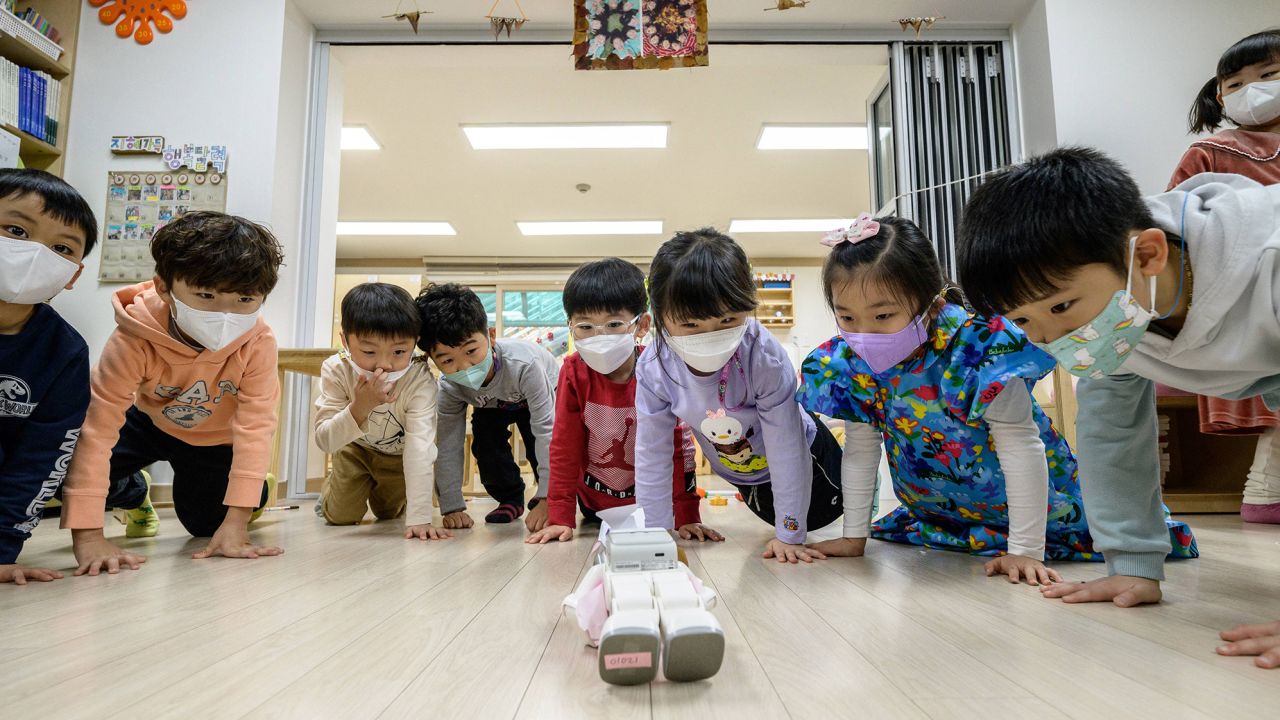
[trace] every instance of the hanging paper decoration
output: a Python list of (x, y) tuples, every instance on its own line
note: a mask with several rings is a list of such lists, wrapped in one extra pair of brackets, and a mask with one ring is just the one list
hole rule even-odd
[(795, 8), (802, 8), (807, 6), (810, 0), (777, 0), (775, 7), (769, 8), (764, 8), (764, 11), (776, 10), (783, 11)]
[(706, 0), (575, 0), (574, 56), (576, 70), (668, 69), (675, 67), (707, 66), (708, 62)]
[(902, 18), (897, 21), (904, 33), (908, 27), (913, 29), (917, 38), (920, 37), (922, 30), (931, 30), (936, 22), (945, 19), (945, 16), (929, 16), (925, 17), (920, 17)]
[(505, 30), (508, 38), (512, 32), (520, 30), (528, 19), (519, 3), (519, 0), (513, 0), (520, 17), (502, 16), (494, 15), (494, 11), (501, 0), (496, 0), (485, 18), (489, 20), (494, 33), (495, 41), (499, 38), (500, 33)]
[(397, 4), (396, 11), (391, 14), (382, 16), (383, 20), (393, 18), (398, 21), (407, 21), (416, 36), (419, 31), (419, 24), (422, 15), (434, 14), (430, 11), (422, 11), (416, 8), (416, 2), (414, 11), (402, 11), (401, 7), (403, 0)]
[[(107, 25), (116, 23), (115, 30), (118, 37), (126, 38), (132, 33), (136, 42), (142, 45), (148, 45), (154, 38), (152, 24), (160, 33), (169, 33), (173, 28), (173, 20), (185, 18), (187, 10), (185, 0), (89, 0), (91, 6), (100, 8), (98, 14), (100, 21)], [(165, 11), (171, 15), (172, 19), (164, 15)]]

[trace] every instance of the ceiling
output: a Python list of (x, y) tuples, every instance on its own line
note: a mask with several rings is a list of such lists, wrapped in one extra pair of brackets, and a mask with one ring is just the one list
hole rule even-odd
[[(773, 5), (775, 0), (711, 0), (708, 4), (709, 24), (714, 28), (750, 28), (897, 29), (895, 19), (905, 16), (933, 15), (947, 17), (942, 27), (960, 28), (981, 27), (1008, 27), (1032, 5), (1032, 0), (907, 0), (812, 0), (808, 6), (783, 12), (762, 10)], [(482, 28), (489, 26), (485, 18), (494, 0), (293, 0), (318, 28), (328, 30), (394, 28), (398, 22), (380, 16), (417, 9), (434, 13), (423, 17), (425, 27)], [(572, 27), (571, 0), (520, 0), (520, 5), (531, 22), (530, 28), (567, 28)], [(495, 14), (518, 16), (514, 0), (499, 0)]]
[[(886, 47), (862, 45), (715, 45), (710, 50), (710, 67), (667, 71), (575, 72), (566, 46), (477, 45), (335, 46), (331, 54), (345, 76), (344, 125), (366, 125), (383, 147), (377, 151), (342, 153), (339, 220), (444, 220), (458, 229), (457, 237), (339, 237), (339, 258), (489, 257), (650, 255), (673, 231), (711, 225), (725, 230), (733, 218), (851, 217), (869, 209), (868, 154), (864, 151), (759, 151), (754, 148), (762, 123), (865, 123), (865, 100), (886, 72)], [(585, 123), (590, 122), (670, 122), (668, 148), (660, 150), (473, 151), (458, 126), (471, 123)], [(514, 224), (519, 220), (610, 220), (664, 219), (664, 236), (522, 237)], [(809, 234), (744, 234), (738, 238), (748, 252), (761, 257), (821, 256), (816, 236)], [(547, 2), (523, 2), (529, 14)], [(593, 186), (585, 195), (574, 188), (581, 182)]]

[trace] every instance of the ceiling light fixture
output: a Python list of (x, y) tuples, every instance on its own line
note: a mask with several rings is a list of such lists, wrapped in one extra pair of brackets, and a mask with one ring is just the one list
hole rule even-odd
[(340, 145), (340, 150), (381, 150), (380, 144), (375, 140), (366, 127), (362, 126), (345, 126), (341, 128)]
[(463, 125), (462, 129), (474, 150), (516, 149), (659, 149), (667, 147), (668, 123), (656, 124), (591, 124), (569, 125)]
[(765, 150), (868, 150), (867, 128), (862, 125), (773, 125), (765, 124), (762, 129), (756, 149)]
[(853, 219), (831, 218), (812, 218), (808, 219), (737, 219), (730, 222), (729, 233), (771, 233), (794, 232), (825, 232), (849, 226)]
[(517, 226), (523, 235), (528, 236), (606, 235), (660, 235), (663, 231), (663, 222), (659, 220), (645, 220), (643, 221), (555, 221), (517, 222)]

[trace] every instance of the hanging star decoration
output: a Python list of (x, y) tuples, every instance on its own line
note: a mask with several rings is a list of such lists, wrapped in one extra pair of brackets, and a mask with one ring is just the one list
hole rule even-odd
[(512, 0), (520, 14), (520, 17), (505, 16), (496, 16), (493, 14), (501, 0), (496, 0), (485, 18), (489, 20), (494, 33), (495, 41), (499, 38), (500, 33), (505, 29), (508, 39), (512, 32), (520, 30), (528, 20), (518, 0)]
[(777, 0), (775, 7), (769, 8), (765, 8), (764, 11), (769, 11), (774, 10), (783, 11), (795, 8), (801, 8), (805, 7), (809, 4), (810, 0)]
[(929, 16), (925, 17), (920, 17), (902, 18), (897, 21), (904, 33), (908, 27), (913, 29), (917, 38), (920, 37), (922, 30), (929, 30), (933, 28), (934, 24), (938, 21), (946, 19), (945, 16)]
[(402, 20), (408, 22), (411, 27), (414, 34), (418, 34), (419, 30), (419, 23), (422, 15), (433, 14), (431, 11), (422, 11), (417, 8), (415, 3), (415, 9), (412, 11), (402, 12), (399, 3), (395, 12), (391, 14), (382, 16), (384, 19), (389, 18), (393, 18), (398, 21)]
[[(155, 29), (162, 33), (169, 33), (173, 28), (173, 21), (184, 18), (187, 11), (185, 0), (89, 0), (91, 6), (100, 8), (98, 14), (100, 21), (107, 25), (116, 23), (115, 30), (117, 36), (123, 39), (132, 34), (139, 45), (147, 45), (154, 39), (153, 24)], [(164, 16), (167, 11), (172, 18)]]

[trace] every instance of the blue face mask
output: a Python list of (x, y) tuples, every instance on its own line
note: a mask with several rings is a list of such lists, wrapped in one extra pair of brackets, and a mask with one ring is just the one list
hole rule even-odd
[[(1128, 275), (1125, 287), (1114, 294), (1106, 307), (1095, 319), (1072, 332), (1050, 343), (1036, 345), (1050, 354), (1074, 376), (1097, 379), (1115, 372), (1121, 367), (1132, 350), (1140, 341), (1153, 317), (1153, 313), (1141, 307), (1133, 297), (1130, 287), (1137, 237), (1130, 238), (1130, 253)], [(1155, 308), (1156, 280), (1154, 276), (1150, 279), (1151, 307)]]
[(483, 360), (477, 364), (465, 369), (443, 375), (447, 380), (458, 385), (477, 391), (483, 384), (493, 364), (492, 344), (490, 346)]

